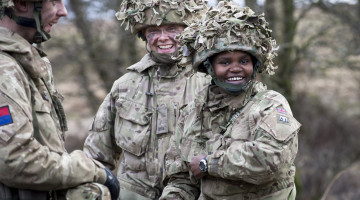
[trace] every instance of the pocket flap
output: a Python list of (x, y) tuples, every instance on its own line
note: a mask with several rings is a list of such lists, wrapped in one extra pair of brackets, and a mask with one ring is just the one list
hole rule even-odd
[(127, 120), (140, 125), (147, 125), (149, 122), (150, 121), (149, 116), (150, 113), (147, 112), (147, 110), (144, 105), (128, 100), (120, 98), (116, 103), (117, 110), (120, 117)]
[(277, 107), (274, 111), (267, 116), (260, 124), (260, 127), (270, 134), (271, 135), (276, 139), (280, 141), (284, 141), (291, 135), (297, 131), (300, 127), (301, 126), (299, 122), (282, 107)]

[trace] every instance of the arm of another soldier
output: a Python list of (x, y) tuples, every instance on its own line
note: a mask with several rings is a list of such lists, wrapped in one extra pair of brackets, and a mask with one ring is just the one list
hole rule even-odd
[[(40, 144), (34, 137), (32, 109), (32, 105), (30, 100), (31, 94), (29, 86), (29, 78), (23, 72), (16, 62), (10, 59), (0, 59), (0, 159), (0, 182), (8, 186), (25, 189), (46, 190), (52, 190), (73, 187), (86, 182), (97, 182), (103, 184), (106, 180), (106, 173), (103, 166), (95, 161), (89, 158), (81, 151), (75, 151), (70, 154), (65, 151), (55, 151), (50, 147)], [(46, 126), (51, 126), (56, 127), (56, 125), (49, 122)], [(45, 111), (42, 115), (49, 115)]]
[[(106, 97), (100, 107), (99, 107), (98, 111), (90, 128), (90, 133), (86, 139), (84, 146), (84, 151), (88, 156), (97, 160), (107, 166), (112, 170), (116, 168), (116, 163), (121, 153), (121, 149), (116, 145), (115, 140), (114, 129), (114, 125), (116, 114), (115, 102), (112, 91)], [(116, 88), (116, 83), (115, 81), (113, 88)]]
[(188, 164), (182, 159), (181, 155), (181, 151), (179, 147), (179, 143), (181, 139), (184, 126), (184, 115), (182, 111), (177, 122), (175, 133), (171, 138), (170, 142), (170, 146), (166, 153), (165, 164), (164, 168), (166, 169), (166, 177), (165, 179), (167, 183), (159, 200), (193, 200), (197, 199), (200, 193), (200, 184), (194, 177), (190, 176)]
[(290, 171), (297, 153), (298, 145), (298, 140), (297, 135), (300, 125), (292, 115), (290, 108), (285, 98), (278, 93), (273, 92), (271, 97), (273, 100), (268, 101), (269, 97), (265, 102), (260, 102), (256, 107), (257, 111), (250, 111), (250, 120), (249, 124), (253, 124), (250, 130), (254, 136), (254, 140), (246, 140), (236, 137), (236, 134), (241, 132), (242, 127), (233, 125), (231, 143), (227, 149), (223, 151), (219, 150), (206, 157), (208, 164), (208, 169), (209, 175), (234, 180), (241, 180), (255, 184), (261, 184), (275, 179), (279, 179), (279, 176), (286, 176)]

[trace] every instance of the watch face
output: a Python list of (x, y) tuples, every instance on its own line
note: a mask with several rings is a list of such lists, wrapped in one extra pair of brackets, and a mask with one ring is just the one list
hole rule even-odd
[(207, 166), (206, 159), (205, 161), (204, 159), (200, 161), (199, 166), (200, 170), (204, 172), (207, 172)]

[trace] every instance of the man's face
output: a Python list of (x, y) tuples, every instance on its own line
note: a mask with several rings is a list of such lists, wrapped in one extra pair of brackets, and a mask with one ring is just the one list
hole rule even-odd
[(242, 51), (236, 50), (238, 51), (230, 51), (232, 52), (226, 51), (222, 52), (215, 55), (211, 63), (214, 69), (216, 75), (220, 81), (236, 85), (243, 85), (247, 83), (251, 78), (253, 71), (253, 65), (251, 57), (248, 53)]
[(52, 0), (48, 1), (43, 1), (43, 7), (41, 13), (42, 19), (42, 26), (44, 31), (48, 33), (50, 33), (51, 30), (53, 25), (55, 25), (61, 17), (67, 16), (67, 11), (62, 0)]
[(144, 32), (145, 37), (148, 43), (150, 50), (157, 53), (172, 53), (176, 51), (179, 47), (178, 41), (176, 39), (175, 41), (175, 36), (180, 34), (184, 29), (184, 26), (180, 25), (172, 24), (168, 24), (170, 25), (153, 26), (147, 27)]

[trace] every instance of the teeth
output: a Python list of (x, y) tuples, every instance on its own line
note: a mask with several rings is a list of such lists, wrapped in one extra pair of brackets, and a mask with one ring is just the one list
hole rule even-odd
[(230, 81), (238, 81), (244, 79), (241, 77), (232, 77), (227, 79)]
[(159, 46), (160, 49), (167, 49), (172, 47), (174, 45), (166, 45), (162, 46)]

